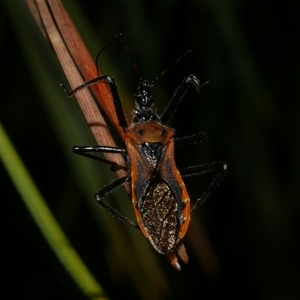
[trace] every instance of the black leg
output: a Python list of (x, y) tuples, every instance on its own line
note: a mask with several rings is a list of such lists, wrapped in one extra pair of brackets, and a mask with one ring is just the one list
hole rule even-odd
[(108, 211), (111, 215), (115, 217), (120, 221), (121, 221), (138, 229), (139, 229), (139, 226), (134, 222), (121, 214), (102, 200), (102, 196), (103, 197), (112, 192), (126, 182), (129, 178), (128, 176), (123, 176), (125, 177), (118, 178), (111, 182), (106, 186), (95, 194), (95, 198), (100, 206), (101, 206)]
[(104, 75), (100, 76), (85, 82), (72, 90), (68, 91), (67, 90), (63, 84), (59, 84), (67, 94), (68, 99), (69, 98), (82, 89), (91, 86), (100, 82), (101, 81), (106, 80), (109, 85), (113, 98), (116, 114), (119, 121), (119, 125), (125, 130), (128, 126), (127, 122), (122, 106), (117, 87), (113, 78), (107, 75)]
[(124, 148), (120, 147), (101, 146), (74, 146), (72, 149), (73, 152), (77, 154), (84, 155), (83, 153), (91, 152), (100, 153), (111, 153), (122, 154), (126, 154), (126, 150)]
[(188, 145), (192, 144), (196, 144), (205, 141), (207, 138), (207, 134), (203, 132), (199, 132), (201, 133), (194, 134), (187, 136), (186, 136), (175, 138), (175, 147), (179, 147)]
[[(125, 177), (118, 178), (114, 180), (102, 189), (96, 193), (95, 198), (100, 206), (101, 206), (114, 216), (119, 220), (136, 228), (139, 228), (138, 225), (118, 212), (110, 206), (103, 201), (101, 198), (112, 192), (126, 182), (130, 178), (127, 176), (123, 176)], [(81, 146), (83, 147), (74, 146), (72, 150), (75, 153), (83, 156), (88, 157), (101, 162), (109, 164), (113, 167), (116, 163), (100, 157), (94, 153), (102, 153), (104, 152), (109, 153), (113, 153), (126, 154), (126, 149), (119, 147), (95, 146)]]
[(227, 173), (228, 165), (226, 162), (213, 162), (215, 163), (206, 164), (195, 166), (190, 167), (180, 170), (182, 177), (185, 177), (205, 174), (211, 172), (218, 172), (217, 174), (206, 190), (204, 192), (201, 197), (197, 199), (191, 210), (192, 211), (198, 208), (200, 206), (199, 205), (203, 204), (208, 197), (209, 197), (212, 192), (219, 184)]
[(73, 152), (80, 155), (108, 164), (115, 170), (116, 165), (117, 166), (115, 162), (101, 157), (96, 153), (112, 153), (121, 154), (124, 156), (126, 155), (126, 151), (124, 148), (118, 147), (98, 146), (74, 146), (72, 149)]
[(195, 76), (191, 74), (181, 82), (181, 83), (176, 90), (169, 103), (161, 117), (161, 123), (166, 124), (170, 119), (176, 110), (178, 106), (182, 99), (185, 95), (190, 86), (193, 85), (198, 93), (201, 91), (204, 86), (208, 84), (208, 82), (205, 82), (202, 86), (200, 83), (199, 79)]
[(113, 98), (115, 110), (119, 123), (120, 127), (123, 128), (124, 132), (126, 130), (128, 126), (127, 121), (122, 105), (118, 91), (117, 87), (113, 78), (108, 76), (106, 77), (107, 81), (108, 81)]
[(59, 84), (60, 87), (67, 93), (67, 97), (69, 98), (73, 97), (75, 93), (76, 93), (82, 89), (86, 88), (97, 83), (98, 83), (103, 80), (106, 80), (108, 76), (106, 75), (101, 75), (103, 76), (99, 76), (87, 81), (86, 81), (80, 85), (73, 89), (69, 91), (66, 88), (63, 84)]

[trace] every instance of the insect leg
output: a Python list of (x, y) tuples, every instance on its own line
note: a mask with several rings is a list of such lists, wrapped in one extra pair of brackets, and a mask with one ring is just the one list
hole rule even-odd
[(175, 138), (175, 147), (179, 147), (188, 145), (192, 144), (196, 144), (205, 141), (207, 138), (207, 134), (203, 132), (199, 132), (201, 133), (194, 134), (187, 136), (186, 136)]
[(128, 180), (129, 176), (125, 176), (116, 179), (111, 182), (106, 186), (95, 194), (95, 198), (99, 205), (101, 206), (108, 211), (111, 215), (115, 217), (120, 221), (139, 229), (139, 226), (134, 222), (121, 214), (116, 210), (107, 204), (102, 200), (102, 196), (103, 197), (110, 193), (114, 190), (119, 187)]
[(185, 177), (199, 175), (205, 174), (209, 172), (218, 172), (217, 174), (206, 190), (204, 192), (201, 197), (197, 199), (191, 210), (192, 211), (198, 208), (200, 204), (201, 206), (210, 195), (215, 188), (216, 188), (227, 173), (228, 165), (226, 162), (213, 162), (215, 163), (206, 164), (195, 166), (190, 167), (180, 170), (182, 177)]
[(170, 119), (176, 110), (179, 104), (185, 95), (190, 86), (193, 85), (198, 93), (200, 93), (200, 92), (204, 86), (208, 84), (208, 82), (205, 82), (205, 83), (201, 85), (199, 80), (196, 76), (191, 74), (186, 79), (185, 77), (174, 93), (166, 108), (161, 117), (161, 123), (166, 124)]
[(120, 147), (97, 146), (96, 146), (74, 146), (72, 149), (73, 152), (80, 155), (105, 163), (111, 165), (111, 169), (118, 166), (115, 162), (114, 162), (99, 156), (98, 155), (97, 153), (113, 153), (125, 155), (126, 154), (126, 150), (124, 148)]
[(119, 123), (120, 127), (126, 130), (128, 126), (127, 121), (122, 105), (117, 87), (113, 78), (109, 76), (106, 77), (106, 78), (110, 87), (111, 93), (112, 91), (114, 106), (115, 110)]
[(63, 84), (59, 84), (67, 94), (68, 99), (69, 98), (82, 89), (91, 86), (100, 82), (101, 81), (106, 80), (109, 85), (113, 98), (114, 106), (119, 123), (120, 126), (125, 130), (128, 126), (127, 122), (122, 106), (117, 87), (113, 78), (107, 75), (102, 75), (90, 80), (85, 82), (77, 87), (69, 91), (66, 88)]
[[(118, 178), (114, 180), (102, 189), (96, 193), (95, 198), (100, 206), (104, 208), (119, 220), (132, 226), (136, 228), (139, 228), (134, 222), (122, 215), (110, 206), (104, 202), (101, 198), (110, 193), (115, 189), (119, 187), (130, 177), (125, 176), (124, 177)], [(75, 145), (72, 149), (73, 152), (80, 155), (91, 158), (98, 161), (109, 164), (113, 166), (115, 165), (115, 163), (106, 159), (99, 157), (96, 153), (106, 152), (113, 153), (126, 154), (126, 149), (119, 147), (97, 146), (84, 146), (80, 147)]]
[(108, 75), (102, 75), (97, 77), (96, 77), (90, 80), (86, 81), (80, 85), (73, 89), (69, 91), (67, 89), (62, 83), (58, 85), (64, 90), (64, 91), (67, 95), (68, 99), (69, 98), (73, 97), (75, 93), (76, 93), (82, 89), (86, 88), (92, 85), (96, 84), (101, 81), (107, 79)]

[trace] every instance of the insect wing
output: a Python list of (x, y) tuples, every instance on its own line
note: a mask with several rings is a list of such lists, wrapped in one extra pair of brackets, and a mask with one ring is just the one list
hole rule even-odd
[(163, 159), (161, 162), (160, 171), (161, 176), (168, 184), (173, 191), (176, 191), (176, 201), (179, 209), (180, 223), (180, 227), (178, 239), (177, 245), (185, 235), (187, 231), (190, 220), (190, 211), (191, 213), (190, 201), (185, 185), (181, 176), (176, 166), (174, 156), (174, 139), (170, 139)]
[(127, 142), (127, 147), (131, 162), (132, 201), (138, 224), (144, 235), (148, 238), (155, 249), (162, 254), (173, 252), (178, 245), (185, 234), (189, 223), (190, 203), (186, 190), (179, 173), (175, 165), (173, 157), (174, 145), (173, 138), (165, 147), (164, 154), (157, 163), (157, 168), (152, 172), (146, 160), (140, 152), (137, 146), (129, 139)]

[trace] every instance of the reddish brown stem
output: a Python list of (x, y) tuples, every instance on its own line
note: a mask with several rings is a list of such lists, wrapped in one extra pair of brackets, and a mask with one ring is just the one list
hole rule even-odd
[[(97, 73), (94, 61), (89, 53), (80, 37), (78, 32), (61, 2), (62, 1), (40, 0), (26, 0), (32, 12), (34, 17), (46, 38), (47, 38), (56, 54), (72, 88), (79, 86), (85, 81), (96, 77)], [(98, 145), (116, 146), (101, 113), (88, 89), (84, 89), (76, 93), (76, 97), (85, 117)], [(113, 103), (111, 92), (106, 82), (101, 82), (91, 87), (92, 90), (100, 105), (114, 126), (122, 137), (124, 133), (118, 122)], [(105, 153), (104, 155), (108, 160), (116, 162), (120, 166), (125, 166), (124, 158), (120, 155)], [(117, 176), (125, 176), (126, 174), (123, 168), (116, 171)]]

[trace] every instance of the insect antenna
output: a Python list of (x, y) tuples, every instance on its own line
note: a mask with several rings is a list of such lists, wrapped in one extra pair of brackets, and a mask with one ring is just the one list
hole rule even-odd
[(191, 57), (192, 53), (192, 50), (188, 50), (178, 58), (170, 65), (165, 69), (153, 80), (151, 82), (152, 85), (161, 77), (163, 76), (177, 65), (185, 58), (189, 61)]
[[(96, 64), (98, 67), (98, 60), (101, 53), (113, 42), (118, 38), (120, 39), (123, 44), (126, 51), (128, 55), (130, 61), (137, 76), (139, 80), (140, 81), (141, 81), (141, 77), (139, 72), (138, 67), (133, 57), (132, 53), (124, 36), (122, 33), (118, 33), (109, 41), (107, 45), (102, 48), (98, 53), (96, 57)], [(99, 76), (99, 71), (97, 66), (97, 72)]]

